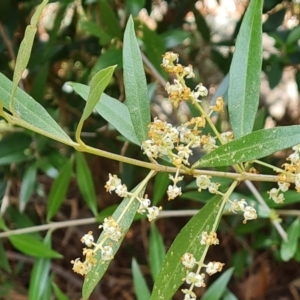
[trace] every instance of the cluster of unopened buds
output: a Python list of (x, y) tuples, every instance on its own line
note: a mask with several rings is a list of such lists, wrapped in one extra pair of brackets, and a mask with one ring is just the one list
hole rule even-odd
[[(183, 289), (181, 290), (185, 296), (183, 300), (196, 300), (196, 295), (193, 291), (194, 287), (205, 287), (205, 273), (201, 273), (201, 269), (205, 268), (205, 272), (210, 276), (218, 272), (222, 271), (224, 264), (220, 262), (215, 262), (215, 261), (205, 264), (202, 262), (197, 261), (193, 254), (189, 253), (185, 253), (181, 259), (182, 263), (186, 270), (186, 276), (183, 280), (190, 285), (190, 289)], [(200, 244), (208, 246), (215, 245), (219, 244), (219, 241), (215, 232), (211, 232), (209, 233), (205, 231), (201, 235)], [(197, 267), (195, 273), (193, 270)]]

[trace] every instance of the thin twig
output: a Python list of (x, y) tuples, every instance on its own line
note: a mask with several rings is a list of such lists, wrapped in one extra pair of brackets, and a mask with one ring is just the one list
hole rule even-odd
[[(245, 183), (248, 188), (253, 194), (254, 196), (257, 200), (263, 207), (266, 211), (266, 212), (270, 213), (271, 210), (267, 204), (252, 182), (248, 180), (245, 180)], [(272, 222), (277, 231), (284, 241), (287, 241), (288, 239), (287, 233), (285, 231), (281, 225), (278, 220), (272, 220)]]

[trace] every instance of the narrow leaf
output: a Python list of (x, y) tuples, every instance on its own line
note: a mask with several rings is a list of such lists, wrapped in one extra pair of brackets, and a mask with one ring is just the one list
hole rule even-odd
[(84, 111), (82, 115), (81, 120), (85, 120), (89, 117), (93, 110), (95, 106), (98, 102), (104, 90), (110, 81), (116, 66), (111, 66), (96, 73), (91, 80), (89, 93), (86, 105)]
[(124, 82), (126, 98), (125, 104), (127, 105), (132, 121), (135, 132), (140, 142), (147, 140), (148, 129), (148, 125), (150, 122), (150, 100), (148, 95), (147, 84), (143, 66), (143, 64), (139, 47), (136, 37), (135, 38), (134, 23), (132, 17), (130, 17), (125, 30), (124, 39), (123, 58), (124, 78)]
[(149, 300), (150, 298), (150, 292), (144, 277), (142, 273), (136, 260), (133, 257), (131, 266), (133, 277), (133, 281), (135, 293), (137, 297), (138, 300)]
[(97, 201), (96, 196), (95, 189), (92, 176), (88, 165), (82, 153), (78, 152), (76, 152), (76, 177), (79, 189), (87, 205), (93, 213), (95, 215), (97, 215)]
[(194, 168), (201, 167), (211, 167), (228, 166), (243, 162), (261, 158), (272, 154), (277, 151), (288, 148), (300, 143), (300, 125), (292, 125), (294, 126), (279, 127), (268, 129), (264, 129), (253, 132), (233, 141), (221, 146), (212, 152), (203, 157), (193, 166)]
[(231, 125), (236, 138), (239, 138), (246, 134), (250, 133), (252, 130), (259, 101), (260, 82), (262, 59), (262, 0), (251, 0), (246, 12), (237, 38), (236, 47), (233, 57), (230, 69), (230, 74), (228, 96), (228, 106)]
[(57, 300), (70, 300), (61, 290), (52, 280), (52, 287)]
[[(113, 250), (113, 255), (117, 252), (127, 232), (132, 223), (137, 210), (140, 204), (138, 200), (127, 197), (123, 199), (123, 200), (116, 210), (112, 216), (114, 220), (118, 220), (120, 216), (119, 225), (122, 229), (123, 236), (116, 242), (109, 239), (104, 242), (103, 246), (110, 245)], [(94, 265), (85, 278), (82, 292), (84, 300), (89, 299), (90, 295), (104, 274), (106, 272), (111, 261), (107, 261), (101, 262), (101, 251), (97, 251), (95, 255), (97, 261), (96, 265)], [(104, 237), (102, 232), (97, 242), (98, 245)], [(139, 184), (138, 186), (130, 192), (132, 193), (139, 188)], [(141, 193), (145, 192), (143, 188)]]
[(26, 27), (24, 37), (20, 45), (17, 57), (16, 62), (13, 78), (13, 83), (11, 91), (10, 107), (13, 111), (15, 109), (14, 104), (14, 97), (17, 90), (18, 84), (27, 65), (29, 60), (34, 39), (37, 29), (37, 24), (40, 16), (44, 8), (48, 2), (48, 0), (44, 0), (37, 8), (31, 19), (30, 24)]
[(37, 169), (36, 164), (31, 164), (26, 170), (23, 177), (20, 191), (19, 202), (19, 209), (21, 212), (24, 211), (25, 207), (33, 192), (36, 181), (36, 175)]
[[(116, 99), (113, 98), (103, 93), (99, 102), (97, 103), (95, 108), (100, 115), (108, 122), (113, 125), (116, 129), (121, 134), (126, 138), (135, 144), (139, 145), (141, 144), (138, 139), (136, 135), (133, 127), (131, 118), (127, 106), (122, 103)], [(88, 96), (90, 87), (79, 83), (69, 82), (69, 84), (75, 91), (77, 93), (86, 101)]]
[(202, 295), (201, 300), (217, 300), (221, 299), (222, 295), (226, 292), (226, 288), (231, 277), (233, 273), (234, 269), (235, 268), (231, 268), (222, 273), (221, 275), (207, 290), (203, 296)]
[[(70, 138), (41, 105), (35, 101), (32, 97), (19, 88), (18, 87), (15, 96), (15, 107), (16, 113), (20, 116), (17, 118), (13, 118), (13, 120), (16, 124), (33, 131), (41, 134), (50, 138), (61, 142), (71, 146), (75, 144)], [(12, 82), (0, 72), (0, 101), (3, 102), (4, 107), (8, 110), (10, 110), (9, 105), (12, 86)]]
[(174, 294), (183, 283), (182, 278), (186, 276), (186, 271), (181, 261), (181, 257), (186, 253), (192, 253), (199, 260), (205, 252), (206, 246), (200, 245), (201, 232), (215, 230), (218, 224), (220, 216), (219, 210), (223, 210), (222, 199), (221, 197), (217, 196), (206, 204), (183, 228), (177, 236), (167, 254), (160, 272), (156, 278), (152, 295), (151, 300), (160, 300), (171, 299)]
[(65, 165), (61, 170), (59, 174), (55, 180), (54, 181), (52, 185), (48, 199), (47, 210), (47, 221), (48, 221), (56, 214), (65, 198), (71, 178), (72, 174), (73, 159), (71, 158)]
[(30, 256), (42, 258), (61, 258), (62, 256), (57, 252), (53, 250), (38, 239), (35, 238), (31, 235), (24, 234), (22, 235), (12, 235), (8, 237), (9, 241), (11, 242), (13, 246), (21, 252), (26, 254)]
[(298, 217), (290, 226), (287, 231), (288, 236), (288, 240), (287, 241), (283, 241), (281, 245), (280, 254), (283, 261), (289, 261), (295, 254), (297, 249), (299, 236), (300, 236), (300, 222)]
[[(30, 278), (29, 289), (29, 300), (41, 299), (42, 296), (45, 292), (46, 287), (49, 280), (49, 275), (51, 260), (48, 258), (38, 258), (34, 263)], [(51, 234), (52, 233), (48, 232), (45, 238), (43, 243), (48, 247), (51, 247)]]
[[(1, 270), (5, 270), (8, 274), (9, 273), (11, 272), (11, 268), (9, 263), (8, 258), (6, 254), (6, 250), (4, 248), (2, 240), (0, 240), (0, 258), (1, 256), (0, 263), (0, 268)], [(0, 226), (1, 229), (4, 229), (2, 228), (4, 227)], [(1, 218), (0, 218), (1, 220), (3, 219)]]
[(152, 276), (154, 280), (155, 280), (162, 266), (163, 261), (165, 257), (165, 248), (162, 237), (160, 233), (155, 224), (154, 222), (151, 226), (150, 230), (149, 249), (149, 260)]

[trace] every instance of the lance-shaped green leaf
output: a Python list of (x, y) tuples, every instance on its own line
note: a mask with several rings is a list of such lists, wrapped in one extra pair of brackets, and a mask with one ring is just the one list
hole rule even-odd
[(230, 69), (230, 74), (228, 96), (228, 106), (231, 125), (236, 138), (242, 137), (244, 135), (252, 132), (252, 130), (259, 101), (260, 82), (262, 59), (262, 0), (252, 0), (249, 5), (245, 14), (237, 39), (236, 46)]
[(90, 209), (93, 213), (95, 215), (97, 215), (97, 202), (94, 183), (93, 182), (93, 178), (90, 171), (89, 167), (82, 153), (78, 152), (76, 152), (76, 177), (79, 189), (83, 197), (85, 202)]
[(142, 59), (138, 43), (135, 35), (133, 18), (130, 16), (126, 27), (124, 37), (123, 58), (124, 78), (124, 82), (126, 98), (125, 104), (127, 105), (132, 121), (135, 132), (140, 142), (147, 140), (148, 126), (150, 122), (150, 100), (148, 94), (146, 78), (145, 76)]
[(217, 300), (221, 299), (222, 295), (226, 292), (226, 288), (231, 277), (233, 273), (234, 269), (232, 268), (229, 269), (225, 271), (227, 272), (222, 273), (220, 277), (209, 287), (205, 293), (201, 298), (201, 300)]
[(115, 66), (111, 66), (96, 73), (93, 77), (90, 84), (90, 88), (88, 98), (82, 115), (76, 130), (75, 136), (77, 141), (82, 144), (80, 137), (80, 136), (84, 121), (88, 118), (93, 111), (101, 96), (104, 90), (108, 84), (111, 79), (114, 70), (116, 66), (115, 64)]
[[(19, 88), (18, 87), (15, 96), (15, 102), (16, 112), (19, 116), (16, 118), (11, 117), (11, 120), (16, 124), (23, 127), (31, 130), (38, 133), (71, 146), (76, 145), (41, 105), (37, 102), (29, 95)], [(12, 82), (0, 72), (0, 100), (3, 104), (4, 108), (9, 109), (10, 98), (12, 86)], [(4, 113), (0, 111), (0, 116)]]
[(36, 182), (36, 178), (37, 168), (36, 164), (31, 164), (26, 170), (23, 177), (20, 191), (19, 200), (19, 209), (22, 213), (23, 212), (27, 203), (31, 196), (34, 190), (34, 187)]
[[(50, 279), (49, 277), (49, 273), (51, 264), (51, 260), (48, 258), (38, 258), (34, 263), (30, 278), (29, 291), (29, 300), (40, 299), (45, 292), (48, 283)], [(51, 248), (51, 233), (49, 230), (43, 242), (47, 247)]]
[(8, 237), (9, 240), (15, 248), (22, 252), (26, 254), (34, 257), (45, 258), (61, 258), (62, 256), (57, 252), (53, 250), (38, 239), (32, 236), (32, 235), (23, 234), (21, 235), (12, 235)]
[(268, 129), (264, 129), (253, 132), (221, 146), (212, 152), (202, 157), (199, 161), (194, 164), (193, 168), (202, 167), (213, 167), (228, 166), (265, 157), (277, 151), (288, 148), (300, 143), (300, 125), (295, 125), (293, 126), (279, 127)]
[(149, 300), (150, 298), (150, 292), (145, 279), (136, 260), (133, 257), (131, 266), (133, 277), (133, 281), (135, 293), (137, 297), (137, 300)]
[[(116, 99), (111, 97), (104, 93), (103, 93), (100, 100), (95, 107), (96, 111), (108, 122), (114, 126), (119, 133), (129, 140), (135, 144), (140, 145), (140, 143), (136, 135), (133, 127), (131, 118), (127, 106), (122, 103)], [(85, 100), (87, 100), (89, 92), (90, 87), (83, 84), (72, 82), (67, 83)]]
[(60, 172), (56, 179), (54, 181), (52, 185), (50, 193), (48, 198), (47, 209), (47, 221), (48, 221), (56, 214), (65, 198), (71, 178), (72, 174), (73, 159), (71, 158), (63, 167)]
[(182, 263), (181, 258), (185, 253), (192, 253), (199, 261), (206, 252), (206, 245), (200, 245), (201, 233), (204, 231), (210, 232), (211, 231), (215, 231), (219, 222), (224, 205), (220, 196), (216, 196), (203, 207), (183, 228), (177, 236), (167, 254), (160, 272), (156, 278), (152, 295), (151, 300), (160, 300), (171, 299), (174, 294), (183, 283), (182, 279), (186, 276), (186, 271)]
[[(103, 246), (111, 246), (113, 250), (113, 256), (117, 252), (127, 232), (133, 221), (135, 215), (140, 203), (136, 198), (126, 197), (121, 203), (113, 214), (112, 216), (114, 220), (118, 221), (119, 226), (122, 230), (122, 237), (117, 241), (113, 241), (108, 239), (104, 242)], [(111, 260), (101, 261), (101, 252), (102, 251), (98, 250), (95, 255), (97, 262), (88, 273), (84, 281), (82, 292), (84, 300), (87, 300), (94, 289), (108, 268)], [(145, 188), (145, 184), (150, 178), (146, 179), (130, 192), (132, 193), (136, 192), (143, 195)], [(98, 244), (104, 239), (106, 239), (105, 235), (102, 232), (96, 244)]]
[(114, 71), (116, 64), (115, 66), (111, 66), (96, 73), (91, 80), (89, 93), (86, 105), (83, 112), (80, 122), (86, 120), (90, 115), (93, 111), (101, 96), (104, 90), (107, 86), (110, 81)]
[(162, 237), (160, 233), (155, 224), (154, 222), (153, 224), (151, 224), (150, 232), (149, 247), (149, 260), (151, 272), (153, 279), (155, 280), (161, 268), (166, 253), (165, 248)]
[(14, 97), (17, 90), (18, 84), (27, 65), (29, 60), (34, 39), (37, 29), (37, 24), (40, 16), (44, 8), (48, 2), (48, 0), (44, 0), (37, 8), (34, 14), (31, 19), (30, 24), (26, 27), (24, 37), (20, 45), (17, 57), (16, 62), (13, 78), (13, 85), (11, 90), (10, 107), (11, 112), (14, 113), (15, 108), (14, 105)]
[(295, 255), (299, 242), (298, 242), (300, 234), (300, 222), (298, 217), (290, 226), (287, 231), (288, 235), (288, 240), (282, 242), (280, 250), (280, 254), (283, 261), (288, 261)]

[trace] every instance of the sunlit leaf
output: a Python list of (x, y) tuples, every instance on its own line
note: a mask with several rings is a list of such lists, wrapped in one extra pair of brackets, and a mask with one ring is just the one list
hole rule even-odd
[(228, 96), (228, 106), (231, 124), (235, 138), (239, 138), (246, 134), (250, 133), (252, 130), (259, 101), (260, 85), (262, 58), (262, 0), (251, 0), (243, 19), (237, 39), (236, 46), (230, 69), (230, 74)]
[(212, 152), (202, 157), (193, 167), (209, 167), (226, 166), (261, 158), (270, 155), (277, 151), (288, 148), (300, 143), (300, 125), (295, 125), (293, 126), (279, 127), (268, 129), (264, 129), (253, 132), (233, 141), (221, 146)]
[[(73, 145), (75, 144), (70, 138), (41, 105), (35, 101), (32, 97), (19, 88), (18, 87), (15, 97), (15, 110), (19, 117), (13, 119), (17, 124), (23, 127), (46, 136), (50, 138), (61, 142), (69, 145)], [(3, 104), (6, 109), (9, 110), (9, 104), (12, 86), (12, 82), (0, 72), (0, 100)]]
[(199, 261), (202, 256), (207, 254), (205, 253), (206, 246), (200, 244), (201, 232), (206, 231), (211, 232), (218, 225), (221, 215), (218, 211), (223, 210), (222, 198), (218, 196), (211, 200), (183, 227), (170, 248), (166, 256), (159, 274), (156, 278), (151, 298), (151, 300), (160, 300), (171, 299), (174, 294), (183, 282), (182, 281), (186, 274), (186, 271), (181, 261), (181, 257), (186, 253), (192, 253)]
[[(98, 113), (108, 122), (113, 125), (116, 129), (118, 131), (126, 138), (135, 144), (140, 145), (140, 143), (135, 133), (127, 106), (122, 103), (116, 99), (113, 98), (103, 93), (100, 99), (95, 108)], [(87, 100), (90, 88), (87, 86), (79, 83), (69, 82), (69, 85), (85, 100)]]
[(133, 18), (130, 17), (127, 24), (124, 35), (123, 59), (124, 77), (124, 83), (126, 98), (125, 104), (127, 105), (135, 132), (140, 142), (147, 140), (148, 136), (148, 125), (150, 122), (150, 100), (148, 95), (147, 84), (140, 51), (138, 43), (135, 35)]

